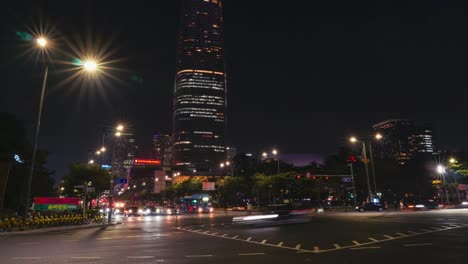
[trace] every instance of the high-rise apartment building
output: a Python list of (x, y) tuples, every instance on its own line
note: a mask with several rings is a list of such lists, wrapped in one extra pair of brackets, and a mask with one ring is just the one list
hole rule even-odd
[(378, 123), (373, 126), (373, 131), (382, 134), (383, 138), (379, 142), (372, 145), (375, 156), (382, 158), (395, 158), (400, 164), (404, 164), (416, 156), (421, 154), (434, 153), (436, 152), (435, 140), (433, 130), (429, 125), (419, 125), (407, 119), (391, 119)]
[(207, 171), (217, 168), (218, 164), (225, 159), (225, 145), (224, 141), (226, 104), (226, 78), (223, 54), (222, 8), (220, 0), (182, 0), (182, 9), (177, 58), (177, 71), (175, 79), (173, 121), (173, 154), (172, 165), (180, 170), (190, 171), (195, 169), (199, 172)]

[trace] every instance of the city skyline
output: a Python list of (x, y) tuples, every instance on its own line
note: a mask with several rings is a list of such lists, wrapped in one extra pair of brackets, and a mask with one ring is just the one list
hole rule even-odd
[[(463, 121), (466, 108), (461, 98), (452, 96), (464, 86), (460, 72), (466, 53), (460, 46), (468, 41), (463, 35), (442, 33), (435, 25), (440, 24), (457, 31), (463, 30), (463, 23), (453, 24), (429, 15), (440, 6), (430, 5), (422, 7), (410, 4), (402, 10), (379, 4), (372, 9), (364, 5), (342, 3), (338, 6), (325, 3), (315, 4), (312, 11), (273, 3), (266, 5), (252, 2), (247, 10), (242, 4), (228, 1), (224, 6), (225, 15), (228, 83), (231, 88), (227, 143), (242, 150), (259, 152), (275, 145), (285, 152), (333, 153), (340, 145), (345, 145), (348, 135), (368, 132), (371, 124), (390, 118), (407, 118), (419, 123), (433, 123), (437, 132), (441, 149), (449, 148), (467, 149), (467, 143), (462, 140), (468, 129)], [(110, 40), (113, 32), (118, 31), (115, 42), (119, 56), (128, 58), (120, 67), (144, 77), (140, 82), (115, 83), (100, 90), (86, 89), (80, 91), (54, 87), (63, 76), (51, 73), (51, 88), (47, 95), (39, 146), (51, 152), (51, 167), (58, 171), (57, 178), (62, 176), (68, 163), (86, 159), (87, 150), (100, 146), (99, 126), (111, 126), (120, 121), (127, 122), (135, 133), (138, 144), (151, 145), (152, 131), (171, 131), (171, 100), (176, 69), (175, 60), (180, 6), (178, 1), (153, 3), (144, 10), (117, 4), (114, 14), (106, 12), (106, 4), (97, 4), (94, 12), (87, 4), (64, 13), (63, 4), (43, 7), (40, 16), (51, 25), (58, 26), (65, 36), (72, 38), (77, 34), (86, 35), (86, 26), (100, 24), (99, 28), (93, 28), (103, 40)], [(18, 55), (23, 48), (14, 33), (31, 25), (31, 18), (37, 18), (40, 4), (33, 4), (27, 12), (21, 5), (12, 3), (2, 21), (6, 29), (3, 33), (2, 54), (6, 65), (14, 65), (17, 70), (4, 77), (6, 92), (1, 101), (1, 111), (11, 111), (26, 121), (29, 132), (33, 127), (40, 83), (40, 65)], [(423, 26), (403, 14), (413, 11), (430, 21)], [(442, 6), (440, 17), (462, 18), (458, 12)], [(385, 18), (379, 17), (376, 21), (365, 18), (367, 13), (395, 12)], [(432, 63), (420, 47), (431, 48)], [(421, 89), (438, 91), (436, 103), (434, 93), (422, 93)], [(73, 141), (60, 137), (60, 133), (67, 133)], [(418, 39), (409, 33), (419, 29)], [(446, 50), (443, 46), (455, 45), (454, 49)], [(347, 16), (348, 12), (355, 12), (354, 17)], [(107, 15), (94, 16), (98, 11)], [(32, 78), (22, 78), (25, 72)], [(380, 28), (378, 34), (372, 28)], [(450, 57), (456, 61), (444, 61)]]

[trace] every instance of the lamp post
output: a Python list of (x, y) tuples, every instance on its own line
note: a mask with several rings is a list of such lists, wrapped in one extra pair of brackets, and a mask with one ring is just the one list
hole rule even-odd
[[(279, 175), (280, 171), (280, 168), (279, 153), (277, 149), (273, 149), (271, 153), (271, 155), (275, 157), (274, 159), (276, 159), (277, 163), (277, 172)], [(263, 152), (262, 155), (265, 158), (267, 158), (269, 154), (267, 152)]]
[(233, 176), (233, 167), (230, 161), (224, 161), (226, 162), (221, 162), (220, 164), (220, 168), (223, 169), (223, 173), (224, 172), (224, 168), (226, 167), (230, 167), (231, 171), (230, 176)]
[[(24, 218), (28, 217), (27, 216), (28, 208), (31, 201), (31, 188), (37, 152), (38, 141), (40, 129), (41, 119), (45, 92), (48, 75), (48, 66), (46, 63), (45, 67), (42, 85), (38, 111), (37, 116), (35, 132), (33, 148), (32, 152), (32, 156), (29, 173), (27, 178), (26, 187), (26, 202), (24, 210)], [(44, 37), (40, 37), (36, 39), (36, 44), (41, 50), (45, 50), (47, 48), (48, 40)]]
[[(445, 175), (446, 169), (443, 165), (439, 164), (438, 166), (437, 164), (436, 170), (439, 175), (442, 179), (443, 181), (443, 185), (446, 198), (446, 204), (450, 203), (449, 202), (448, 192), (446, 184)], [(442, 197), (441, 199), (443, 200)]]
[(355, 137), (351, 137), (350, 140), (351, 143), (355, 143), (360, 142), (362, 143), (362, 145), (363, 161), (365, 165), (365, 169), (367, 182), (368, 196), (368, 201), (371, 201), (372, 199), (372, 193), (370, 185), (370, 180), (369, 175), (367, 154), (366, 147), (366, 145), (364, 141), (360, 141)]
[[(109, 223), (111, 223), (112, 213), (113, 193), (114, 181), (115, 173), (111, 173), (109, 184), (109, 200), (108, 198), (109, 205), (108, 222)], [(116, 133), (114, 134), (116, 138), (118, 138), (122, 136), (122, 131), (124, 130), (124, 126), (120, 124), (116, 126)], [(112, 172), (115, 172), (116, 167), (115, 164), (115, 150), (116, 142), (114, 141), (113, 149), (112, 154)]]

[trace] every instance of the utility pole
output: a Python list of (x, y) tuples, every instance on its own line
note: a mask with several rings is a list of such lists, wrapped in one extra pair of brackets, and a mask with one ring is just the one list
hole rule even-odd
[(368, 163), (366, 147), (364, 140), (362, 143), (363, 148), (362, 153), (363, 151), (363, 155), (365, 167), (367, 181), (368, 193), (368, 202), (371, 202), (372, 200), (372, 194), (369, 175)]
[(352, 177), (353, 191), (354, 205), (356, 208), (357, 204), (356, 191), (355, 186), (354, 173), (353, 169), (353, 165), (352, 163), (348, 164), (350, 165), (351, 179)]

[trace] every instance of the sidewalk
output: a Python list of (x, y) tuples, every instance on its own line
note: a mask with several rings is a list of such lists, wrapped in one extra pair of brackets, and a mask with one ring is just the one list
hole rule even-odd
[(62, 231), (75, 230), (92, 228), (103, 227), (116, 226), (114, 225), (123, 224), (120, 222), (116, 222), (118, 223), (106, 224), (88, 224), (80, 225), (66, 226), (50, 227), (34, 229), (25, 231), (21, 231), (5, 232), (0, 233), (0, 236), (16, 235), (21, 234), (34, 234), (50, 232)]

